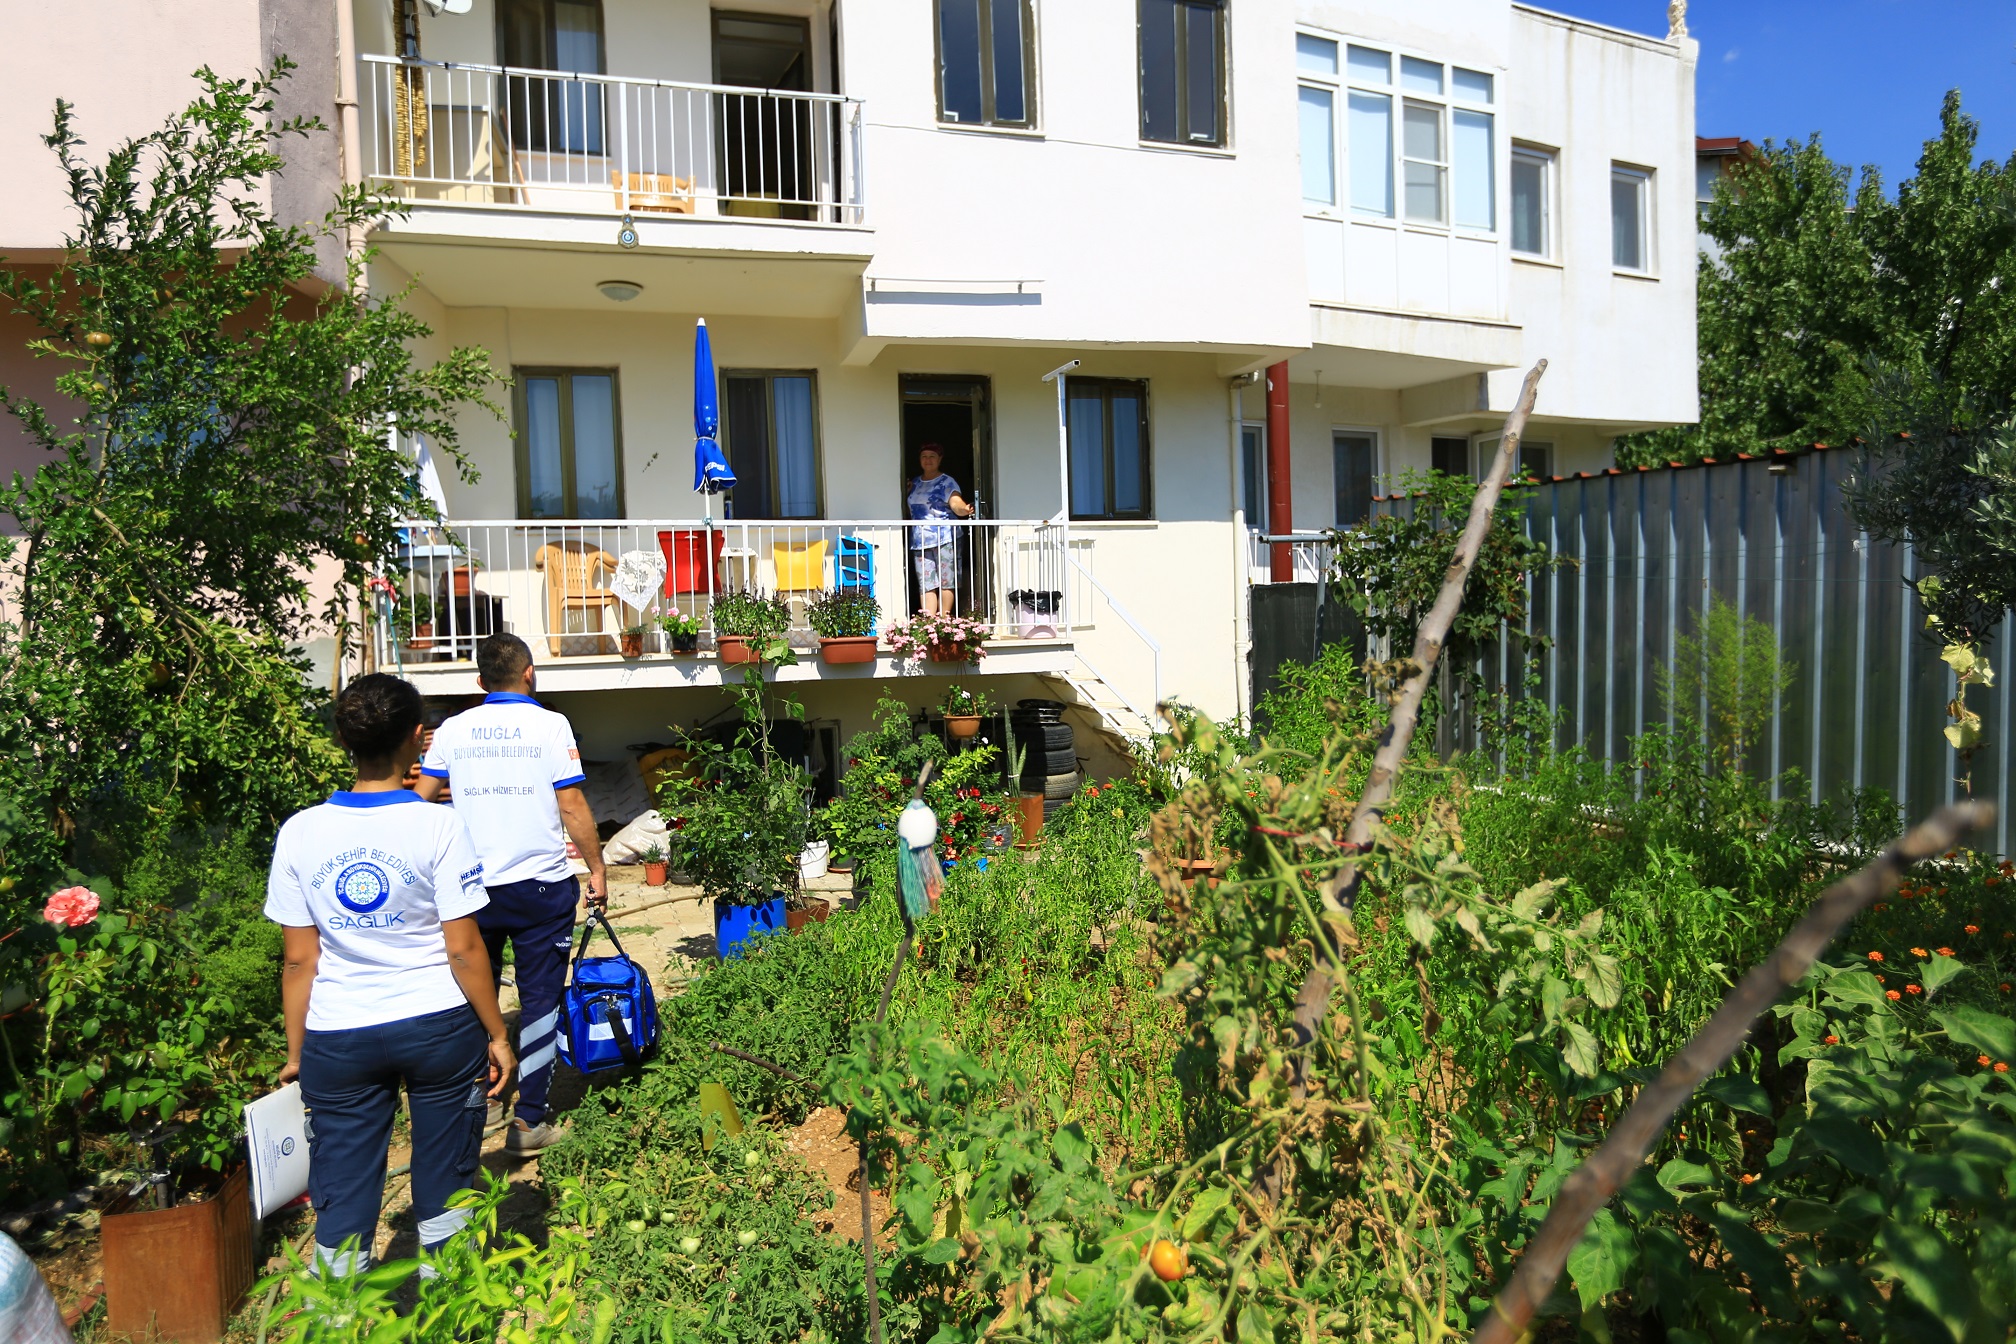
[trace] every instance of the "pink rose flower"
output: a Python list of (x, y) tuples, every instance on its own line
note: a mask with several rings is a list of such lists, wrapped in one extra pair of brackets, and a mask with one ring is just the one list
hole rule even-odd
[(45, 920), (71, 929), (90, 923), (96, 918), (101, 907), (101, 901), (97, 894), (82, 885), (55, 891), (46, 904), (42, 915)]

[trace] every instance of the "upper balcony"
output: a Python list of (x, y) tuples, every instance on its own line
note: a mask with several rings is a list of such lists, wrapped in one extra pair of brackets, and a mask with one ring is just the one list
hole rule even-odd
[[(410, 218), (391, 227), (393, 238), (500, 243), (537, 242), (660, 249), (866, 256), (862, 102), (839, 95), (366, 55), (360, 59), (364, 178), (413, 204)], [(628, 216), (635, 231), (620, 239), (618, 221)]]

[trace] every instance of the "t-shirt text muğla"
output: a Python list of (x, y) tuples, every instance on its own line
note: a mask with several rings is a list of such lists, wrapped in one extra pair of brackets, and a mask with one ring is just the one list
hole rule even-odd
[(284, 926), (318, 928), (321, 948), (306, 1024), (308, 1030), (329, 1031), (374, 1026), (453, 1008), (467, 1001), (449, 966), (442, 923), (469, 915), (488, 904), (483, 871), (461, 818), (451, 809), (428, 805), (410, 790), (336, 794), (328, 802), (297, 813), (282, 826), (276, 841), (265, 909), (266, 917)]
[(493, 692), (483, 703), (448, 719), (437, 730), (421, 768), (425, 775), (449, 781), (456, 810), (464, 819), (489, 886), (501, 886), (519, 881), (562, 882), (571, 874), (556, 790), (584, 784), (577, 745), (567, 719), (523, 695)]

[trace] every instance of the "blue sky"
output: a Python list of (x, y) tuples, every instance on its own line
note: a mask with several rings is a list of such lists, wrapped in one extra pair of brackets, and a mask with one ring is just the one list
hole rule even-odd
[[(2016, 149), (2016, 4), (2009, 0), (1695, 0), (1689, 5), (1688, 28), (1701, 45), (1697, 85), (1697, 132), (1703, 136), (1738, 135), (1756, 142), (1820, 133), (1829, 156), (1857, 168), (1871, 162), (1880, 168), (1888, 190), (1912, 174), (1921, 144), (1936, 132), (1939, 103), (1948, 88), (1961, 88), (1964, 108), (1981, 124), (1978, 156), (2004, 160)], [(1636, 31), (1664, 35), (1666, 0), (1536, 0), (1543, 7)]]

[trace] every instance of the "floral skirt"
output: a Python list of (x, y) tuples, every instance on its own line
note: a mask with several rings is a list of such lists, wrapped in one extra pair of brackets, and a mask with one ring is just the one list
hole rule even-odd
[(957, 588), (959, 573), (955, 546), (949, 545), (915, 548), (912, 553), (920, 588), (924, 592)]

